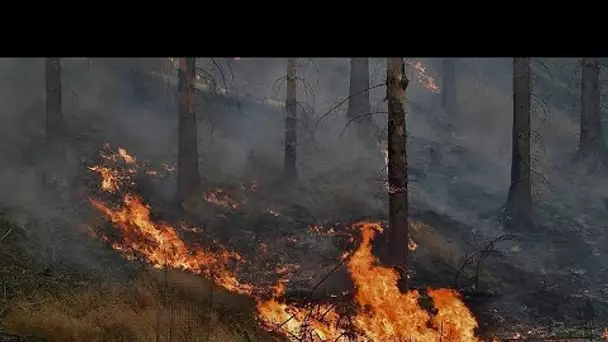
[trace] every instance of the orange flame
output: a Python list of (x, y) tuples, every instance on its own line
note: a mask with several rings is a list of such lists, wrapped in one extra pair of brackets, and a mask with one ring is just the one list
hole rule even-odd
[(118, 150), (118, 154), (121, 158), (122, 157), (126, 164), (135, 164), (136, 160), (134, 156), (129, 155), (125, 149), (119, 147)]
[[(358, 309), (351, 320), (352, 326), (347, 326), (336, 308), (328, 304), (319, 305), (314, 309), (287, 304), (284, 300), (287, 280), (281, 279), (273, 289), (271, 298), (267, 300), (257, 299), (258, 316), (263, 326), (269, 330), (276, 330), (291, 339), (298, 339), (305, 334), (308, 341), (346, 340), (345, 336), (358, 341), (407, 341), (418, 342), (437, 341), (472, 342), (479, 341), (474, 334), (477, 323), (456, 292), (449, 289), (428, 289), (427, 293), (433, 300), (437, 314), (432, 315), (419, 305), (420, 293), (415, 289), (402, 294), (396, 285), (400, 275), (394, 270), (379, 265), (371, 250), (371, 242), (376, 232), (382, 232), (380, 224), (366, 222), (354, 225), (362, 234), (361, 243), (346, 262), (355, 290), (353, 297)], [(189, 246), (178, 235), (175, 228), (167, 223), (150, 220), (150, 210), (136, 194), (126, 193), (119, 208), (113, 208), (99, 200), (89, 198), (90, 203), (121, 231), (120, 240), (112, 243), (113, 248), (124, 253), (127, 258), (142, 257), (155, 267), (159, 268), (165, 266), (189, 271), (210, 278), (218, 285), (230, 291), (243, 294), (254, 295), (254, 286), (239, 281), (230, 267), (244, 262), (238, 253), (231, 252), (220, 246), (217, 251)], [(102, 188), (105, 181), (116, 191), (120, 183), (108, 179), (121, 174), (118, 170), (98, 171), (103, 168), (90, 168), (102, 175)], [(298, 267), (290, 265), (275, 269), (280, 275)], [(135, 163), (135, 158), (126, 158), (128, 153), (117, 153), (127, 164)], [(416, 244), (411, 240), (407, 247), (414, 249)], [(320, 232), (319, 227), (310, 227), (314, 231)], [(108, 237), (98, 236), (107, 241), (111, 241)]]
[[(228, 268), (229, 263), (242, 263), (243, 261), (239, 254), (228, 251), (220, 246), (219, 251), (215, 252), (188, 246), (178, 235), (175, 228), (164, 222), (153, 222), (150, 217), (150, 208), (144, 204), (139, 196), (127, 192), (122, 198), (122, 205), (117, 210), (98, 200), (89, 198), (90, 204), (107, 217), (121, 233), (120, 240), (112, 243), (112, 247), (117, 250), (128, 254), (131, 258), (135, 255), (141, 256), (153, 266), (159, 268), (166, 266), (189, 271), (213, 279), (216, 284), (234, 292), (249, 294), (253, 291), (250, 285), (239, 282), (236, 277)], [(114, 193), (118, 191), (122, 182), (136, 171), (132, 169), (122, 170), (98, 166), (88, 167), (102, 176), (100, 186), (102, 190)], [(127, 166), (136, 164), (136, 158), (128, 154), (126, 150), (119, 147), (116, 154), (102, 153), (102, 157), (109, 161), (117, 162), (121, 158)], [(180, 227), (184, 230), (199, 232), (198, 228)], [(95, 235), (104, 240), (109, 241), (108, 237), (96, 233)], [(164, 165), (165, 170), (170, 171), (170, 166)], [(106, 144), (104, 148), (111, 151), (110, 147)]]
[[(397, 286), (399, 275), (394, 269), (380, 266), (371, 251), (371, 241), (376, 231), (381, 231), (381, 226), (375, 223), (361, 223), (356, 225), (362, 232), (362, 243), (348, 261), (348, 270), (355, 287), (354, 300), (360, 308), (352, 321), (359, 332), (355, 339), (359, 341), (434, 341), (472, 342), (479, 341), (474, 334), (477, 322), (461, 300), (458, 293), (449, 289), (428, 289), (428, 294), (434, 301), (437, 314), (432, 316), (418, 304), (421, 295), (415, 289), (402, 294)], [(340, 327), (340, 318), (338, 313), (324, 306), (319, 311), (326, 312), (322, 320), (311, 315), (309, 310), (295, 307), (280, 302), (279, 298), (284, 292), (284, 284), (280, 283), (272, 299), (258, 303), (258, 310), (260, 318), (269, 329), (276, 329), (280, 325), (280, 331), (287, 337), (299, 336), (303, 325), (314, 331), (312, 341), (337, 340), (346, 334), (346, 330)]]
[(100, 188), (105, 191), (110, 192), (116, 192), (119, 188), (119, 182), (122, 177), (118, 172), (112, 169), (105, 167), (96, 166), (88, 167), (89, 170), (96, 172), (102, 177)]
[(156, 268), (169, 267), (186, 270), (196, 274), (200, 274), (213, 279), (216, 284), (234, 292), (249, 294), (253, 291), (250, 285), (240, 283), (227, 267), (230, 261), (242, 262), (241, 257), (236, 253), (228, 251), (222, 248), (219, 253), (212, 253), (201, 248), (191, 248), (178, 236), (174, 228), (166, 223), (150, 221), (150, 208), (143, 204), (140, 198), (132, 194), (125, 194), (122, 205), (117, 211), (97, 200), (88, 198), (92, 205), (109, 219), (121, 233), (121, 240), (112, 244), (113, 248), (120, 251), (131, 251), (143, 256), (146, 260)]

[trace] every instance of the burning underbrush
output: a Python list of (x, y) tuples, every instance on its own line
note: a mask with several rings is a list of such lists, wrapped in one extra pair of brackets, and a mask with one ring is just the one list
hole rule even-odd
[[(109, 220), (119, 232), (117, 239), (113, 240), (97, 231), (97, 236), (109, 242), (114, 249), (122, 253), (128, 258), (140, 258), (158, 268), (165, 267), (179, 269), (204, 276), (228, 291), (252, 296), (257, 302), (258, 317), (262, 326), (291, 339), (315, 341), (436, 341), (443, 340), (472, 342), (478, 340), (475, 336), (476, 322), (456, 291), (445, 289), (425, 289), (424, 294), (417, 290), (401, 293), (397, 287), (398, 275), (394, 270), (380, 266), (372, 253), (371, 242), (375, 234), (383, 230), (379, 224), (368, 222), (355, 224), (351, 227), (361, 234), (360, 243), (350, 252), (343, 255), (339, 265), (344, 264), (354, 285), (353, 290), (331, 298), (341, 298), (337, 303), (325, 303), (311, 306), (311, 303), (288, 303), (285, 298), (289, 282), (287, 266), (271, 268), (280, 278), (271, 291), (264, 285), (245, 281), (242, 275), (242, 268), (248, 261), (214, 241), (213, 248), (187, 244), (178, 233), (178, 229), (168, 223), (151, 220), (149, 207), (144, 204), (140, 197), (128, 190), (132, 181), (130, 167), (123, 171), (116, 169), (100, 172), (101, 167), (93, 167), (102, 177), (100, 188), (108, 193), (119, 194), (120, 203), (111, 205), (93, 197), (89, 199), (92, 205)], [(135, 158), (125, 158), (126, 151), (118, 149), (117, 158), (104, 158), (110, 160), (123, 159), (126, 165), (135, 165)], [(215, 191), (212, 203), (222, 205), (226, 201), (215, 201), (221, 192)], [(239, 207), (228, 201), (228, 209), (235, 210)], [(431, 304), (423, 307), (423, 295)], [(121, 189), (120, 184), (127, 185), (127, 189)], [(410, 248), (415, 248), (415, 244), (411, 241)], [(112, 180), (106, 180), (109, 174)]]
[[(89, 204), (104, 217), (104, 224), (90, 224), (90, 234), (104, 241), (124, 258), (152, 266), (146, 274), (155, 275), (148, 283), (126, 284), (118, 280), (98, 291), (94, 286), (75, 288), (70, 296), (41, 296), (14, 303), (4, 323), (11, 331), (33, 333), (51, 340), (107, 340), (108, 335), (116, 341), (151, 341), (158, 331), (159, 314), (192, 321), (192, 311), (210, 313), (197, 323), (189, 323), (190, 333), (182, 332), (186, 341), (193, 334), (208, 334), (210, 341), (238, 341), (257, 336), (255, 340), (264, 341), (272, 336), (294, 341), (426, 341), (482, 341), (477, 335), (477, 322), (457, 290), (442, 288), (441, 281), (430, 288), (418, 281), (417, 288), (402, 294), (397, 287), (398, 275), (393, 269), (381, 267), (372, 252), (372, 240), (382, 229), (382, 224), (374, 222), (325, 222), (311, 225), (300, 230), (284, 230), (289, 233), (256, 234), (239, 242), (218, 238), (211, 227), (203, 225), (194, 226), (178, 221), (160, 219), (137, 191), (140, 176), (155, 177), (161, 172), (138, 160), (123, 149), (112, 150), (105, 146), (99, 165), (89, 167), (99, 178), (98, 191), (90, 194)], [(264, 228), (274, 229), (266, 223), (290, 224), (291, 215), (285, 207), (266, 205), (254, 196), (263, 189), (253, 182), (225, 187), (215, 184), (202, 193), (201, 207), (211, 207), (224, 214), (224, 229), (230, 228), (230, 218), (242, 216), (245, 211), (257, 210)], [(171, 306), (162, 301), (162, 276), (178, 272), (195, 284), (206, 283), (214, 294), (208, 309)], [(450, 251), (456, 247), (429, 226), (413, 221), (411, 225), (414, 241), (410, 241), (413, 259), (430, 250)], [(204, 195), (209, 191), (232, 199), (237, 207), (211, 201)], [(415, 264), (417, 271), (434, 266)], [(519, 336), (546, 335), (534, 331)], [(250, 234), (241, 229), (241, 234), (229, 233), (230, 237)], [(180, 299), (190, 304), (198, 297)], [(228, 323), (225, 317), (239, 317)], [(459, 255), (462, 251), (454, 250), (452, 254)], [(523, 327), (520, 331), (533, 331)], [(160, 272), (152, 268), (168, 270)]]

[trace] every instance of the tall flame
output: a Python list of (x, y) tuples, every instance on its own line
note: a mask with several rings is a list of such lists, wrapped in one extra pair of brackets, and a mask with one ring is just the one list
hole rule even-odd
[[(355, 286), (354, 299), (359, 309), (352, 321), (359, 332), (355, 337), (357, 341), (410, 341), (417, 342), (438, 341), (469, 342), (480, 341), (473, 335), (478, 324), (457, 293), (449, 289), (427, 289), (429, 296), (433, 299), (437, 312), (433, 317), (419, 305), (420, 293), (415, 289), (402, 294), (397, 285), (399, 275), (394, 269), (380, 266), (372, 253), (371, 242), (376, 232), (382, 230), (378, 223), (360, 223), (355, 226), (360, 229), (362, 236), (361, 244), (348, 260), (348, 271)], [(285, 336), (300, 336), (302, 326), (306, 326), (314, 332), (312, 341), (338, 340), (347, 334), (341, 326), (339, 315), (329, 307), (323, 306), (318, 310), (325, 313), (322, 321), (310, 314), (310, 310), (294, 307), (280, 302), (279, 298), (284, 292), (284, 286), (281, 282), (271, 300), (259, 302), (258, 309), (261, 318), (267, 326), (283, 332)]]
[[(136, 195), (127, 191), (122, 197), (121, 202), (116, 208), (97, 199), (89, 198), (90, 203), (112, 223), (120, 233), (118, 241), (112, 243), (113, 248), (126, 254), (140, 256), (155, 267), (169, 267), (181, 269), (210, 278), (218, 285), (230, 291), (255, 296), (257, 303), (258, 317), (263, 327), (279, 332), (289, 339), (300, 340), (304, 334), (308, 341), (344, 341), (348, 340), (381, 342), (402, 341), (423, 342), (434, 341), (471, 342), (479, 341), (473, 333), (478, 324), (464, 304), (456, 291), (448, 289), (427, 289), (428, 296), (434, 301), (435, 313), (431, 314), (418, 304), (422, 296), (417, 289), (402, 293), (397, 286), (399, 275), (395, 270), (380, 265), (372, 252), (371, 243), (376, 233), (383, 230), (378, 223), (363, 222), (354, 226), (361, 234), (361, 243), (345, 262), (354, 286), (353, 300), (357, 310), (349, 315), (349, 320), (343, 319), (342, 314), (334, 305), (324, 304), (314, 307), (300, 307), (286, 303), (285, 298), (287, 279), (280, 280), (274, 288), (270, 299), (257, 298), (260, 289), (239, 280), (233, 268), (244, 262), (238, 254), (219, 246), (213, 250), (190, 246), (179, 236), (175, 227), (165, 222), (153, 221), (150, 216), (150, 208)], [(100, 172), (101, 167), (92, 167), (102, 176), (101, 189), (115, 193), (121, 183), (107, 179), (129, 177), (120, 171), (110, 169), (106, 172)], [(121, 150), (116, 155), (107, 155), (110, 160), (122, 159), (130, 168), (137, 160)], [(415, 248), (415, 244), (410, 240), (409, 249)]]

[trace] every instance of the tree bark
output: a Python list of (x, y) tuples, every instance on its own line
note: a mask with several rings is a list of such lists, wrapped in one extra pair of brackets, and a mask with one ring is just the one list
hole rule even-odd
[(457, 101), (456, 78), (456, 70), (455, 70), (457, 59), (453, 58), (445, 58), (442, 62), (442, 87), (441, 91), (442, 95), (442, 110), (450, 117), (454, 117), (457, 113)]
[(287, 61), (287, 82), (286, 102), (285, 106), (286, 112), (286, 117), (285, 121), (286, 125), (285, 138), (285, 153), (284, 166), (286, 178), (289, 180), (293, 180), (297, 178), (296, 158), (297, 148), (297, 116), (296, 87), (296, 76), (297, 70), (295, 58), (289, 58)]
[(63, 126), (62, 103), (61, 72), (61, 59), (56, 57), (54, 58), (46, 58), (46, 72), (45, 76), (46, 84), (46, 133), (47, 137), (53, 144), (58, 143), (62, 136)]
[(580, 125), (580, 136), (578, 154), (578, 160), (587, 162), (594, 168), (599, 167), (603, 160), (604, 142), (601, 125), (600, 106), (599, 73), (599, 67), (597, 58), (583, 58), (581, 61), (582, 68), (581, 101), (582, 107)]
[(511, 183), (505, 207), (506, 222), (513, 227), (528, 227), (533, 224), (532, 207), (530, 164), (530, 111), (531, 77), (530, 58), (513, 58), (513, 89), (514, 97), (512, 139)]
[(178, 116), (179, 114), (178, 128), (178, 201), (181, 209), (186, 201), (193, 198), (199, 189), (199, 185), (200, 179), (198, 165), (198, 144), (197, 123), (195, 109), (194, 84), (195, 80), (196, 66), (195, 58), (179, 58), (178, 79)]
[(350, 74), (349, 99), (347, 113), (347, 119), (355, 125), (357, 132), (362, 138), (367, 139), (371, 131), (372, 120), (371, 115), (371, 108), (369, 96), (370, 81), (369, 78), (369, 58), (350, 58)]
[(405, 112), (403, 104), (404, 95), (408, 84), (408, 80), (405, 75), (404, 62), (403, 58), (387, 58), (387, 88), (388, 110), (388, 144), (389, 226), (384, 232), (385, 244), (385, 262), (401, 271), (401, 280), (407, 288), (407, 279), (408, 233), (408, 194), (407, 171), (406, 132)]

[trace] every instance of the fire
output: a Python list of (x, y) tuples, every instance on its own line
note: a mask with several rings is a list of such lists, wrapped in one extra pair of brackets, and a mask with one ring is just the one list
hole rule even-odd
[(123, 160), (126, 164), (130, 165), (134, 165), (136, 162), (136, 158), (130, 155), (124, 148), (118, 147), (116, 153), (113, 152), (109, 144), (105, 143), (103, 147), (104, 151), (100, 154), (103, 158), (109, 161), (118, 162), (119, 158)]
[(321, 321), (311, 314), (311, 310), (304, 308), (300, 308), (282, 303), (280, 298), (284, 297), (286, 289), (285, 280), (278, 282), (273, 289), (272, 297), (270, 300), (259, 302), (257, 307), (263, 326), (270, 330), (276, 330), (281, 332), (288, 338), (296, 338), (303, 335), (309, 335), (312, 341), (317, 341), (336, 340), (342, 336), (344, 332), (331, 323), (339, 320), (339, 316), (326, 305), (321, 306), (318, 311), (327, 312)]
[[(175, 228), (164, 222), (153, 222), (150, 217), (150, 208), (144, 204), (139, 196), (126, 192), (122, 197), (122, 204), (117, 208), (113, 208), (97, 199), (89, 198), (90, 203), (110, 221), (121, 233), (119, 241), (113, 242), (112, 247), (132, 258), (136, 255), (142, 257), (154, 267), (158, 268), (167, 267), (186, 270), (210, 278), (218, 285), (233, 292), (244, 294), (252, 294), (252, 287), (248, 284), (244, 284), (238, 281), (236, 277), (228, 268), (230, 264), (238, 264), (244, 262), (238, 253), (231, 252), (220, 246), (219, 251), (214, 252), (198, 247), (188, 246), (177, 233)], [(131, 168), (122, 170), (98, 166), (88, 167), (101, 175), (101, 190), (116, 193), (119, 189), (122, 181), (135, 171)], [(129, 155), (125, 149), (118, 148), (117, 153), (102, 153), (102, 157), (106, 160), (116, 162), (120, 159), (127, 165), (134, 165), (136, 161), (135, 157)], [(200, 232), (199, 228), (190, 228), (181, 226), (181, 230)], [(106, 241), (111, 241), (108, 237), (95, 233), (95, 235)], [(104, 149), (111, 151), (107, 144)]]
[[(474, 334), (477, 323), (456, 291), (448, 289), (429, 289), (425, 291), (433, 301), (435, 309), (434, 314), (421, 307), (419, 302), (423, 295), (416, 289), (403, 293), (397, 287), (399, 276), (395, 270), (380, 265), (372, 252), (371, 242), (375, 234), (383, 229), (378, 223), (359, 223), (354, 226), (361, 234), (361, 242), (352, 254), (345, 254), (345, 263), (354, 286), (352, 297), (356, 310), (347, 316), (337, 305), (329, 304), (301, 307), (286, 303), (285, 298), (287, 279), (283, 278), (276, 284), (269, 299), (260, 299), (260, 289), (239, 280), (234, 270), (244, 261), (239, 254), (232, 252), (217, 244), (215, 249), (190, 246), (179, 236), (176, 228), (165, 222), (151, 220), (150, 209), (139, 196), (126, 191), (117, 207), (111, 206), (97, 199), (89, 198), (91, 205), (109, 220), (121, 234), (117, 241), (101, 234), (96, 234), (102, 239), (111, 243), (114, 249), (121, 252), (128, 258), (142, 257), (155, 268), (168, 267), (184, 270), (210, 278), (218, 285), (232, 292), (253, 296), (257, 303), (258, 317), (263, 327), (279, 332), (289, 339), (313, 341), (401, 341), (423, 342), (432, 341), (471, 342), (479, 341)], [(121, 175), (121, 171), (94, 167), (90, 169), (102, 175), (102, 190), (105, 183), (115, 193), (121, 183), (114, 178)], [(109, 155), (107, 159), (116, 161), (119, 157), (127, 165), (135, 164), (135, 158), (119, 151), (116, 155)], [(275, 269), (276, 273), (282, 276), (296, 269), (297, 265), (284, 265)], [(416, 244), (411, 240), (407, 247), (415, 250)], [(321, 232), (320, 227), (312, 226), (311, 231)], [(337, 234), (333, 228), (327, 235)], [(234, 203), (228, 202), (231, 209), (235, 209)], [(216, 197), (224, 192), (215, 190)], [(260, 244), (260, 250), (264, 250), (266, 246)]]
[(132, 156), (127, 153), (125, 149), (119, 147), (118, 150), (118, 155), (124, 160), (126, 164), (135, 164), (136, 160), (135, 157)]
[[(419, 306), (420, 293), (415, 289), (402, 294), (397, 286), (398, 274), (394, 269), (380, 266), (372, 253), (371, 242), (376, 232), (381, 230), (381, 226), (375, 223), (360, 223), (355, 226), (361, 230), (362, 242), (347, 262), (348, 271), (355, 286), (354, 300), (359, 309), (352, 321), (359, 332), (355, 337), (357, 341), (439, 341), (470, 342), (479, 341), (473, 333), (478, 323), (461, 300), (458, 293), (449, 289), (427, 289), (428, 294), (433, 300), (437, 313), (433, 316)], [(308, 310), (288, 305), (279, 300), (284, 291), (284, 283), (279, 283), (277, 289), (270, 300), (259, 302), (258, 307), (259, 314), (266, 327), (283, 332), (286, 337), (301, 336), (301, 326), (306, 326), (314, 332), (312, 341), (338, 340), (346, 335), (346, 329), (341, 328), (340, 317), (336, 311), (324, 306), (317, 311), (325, 312), (323, 319), (317, 318)]]
[(233, 199), (222, 189), (214, 189), (216, 190), (211, 190), (206, 193), (204, 197), (205, 201), (221, 206), (228, 208), (235, 211), (239, 209), (239, 204)]
[(477, 323), (455, 291), (447, 289), (429, 289), (428, 294), (433, 299), (437, 313), (432, 319), (432, 328), (428, 328), (427, 324), (431, 319), (430, 315), (418, 305), (420, 295), (418, 291), (412, 290), (402, 294), (397, 287), (398, 275), (395, 270), (377, 265), (377, 261), (371, 250), (371, 241), (376, 231), (380, 229), (379, 224), (369, 223), (359, 224), (362, 233), (363, 239), (359, 248), (348, 263), (349, 272), (356, 288), (355, 299), (360, 306), (370, 308), (366, 312), (360, 313), (355, 319), (356, 324), (361, 330), (365, 331), (367, 336), (377, 341), (401, 340), (424, 341), (431, 341), (448, 340), (458, 342), (470, 342), (477, 341), (473, 333)]
[[(336, 236), (345, 236), (349, 238), (348, 241), (353, 243), (354, 237), (348, 232), (341, 231), (337, 231), (334, 227), (327, 229), (320, 225), (310, 225), (309, 228), (309, 232), (314, 235), (329, 237)], [(410, 238), (409, 237), (408, 248), (411, 251), (415, 251), (419, 245), (415, 241)], [(378, 226), (377, 228), (379, 232), (382, 232), (382, 227)], [(412, 224), (417, 224), (416, 222)]]
[(118, 148), (116, 153), (113, 152), (109, 144), (105, 144), (101, 153), (101, 157), (108, 161), (116, 163), (122, 160), (129, 168), (122, 170), (96, 165), (88, 167), (88, 169), (97, 173), (102, 177), (101, 181), (100, 188), (105, 191), (113, 193), (117, 192), (122, 182), (127, 181), (130, 175), (136, 173), (135, 167), (136, 161), (135, 157), (131, 156), (126, 150), (120, 147)]
[(108, 218), (121, 233), (120, 241), (113, 243), (112, 247), (117, 250), (134, 253), (143, 256), (153, 267), (160, 268), (167, 266), (178, 269), (188, 270), (193, 273), (203, 275), (214, 280), (216, 284), (234, 292), (249, 294), (253, 291), (250, 285), (240, 283), (227, 267), (232, 262), (242, 262), (241, 257), (236, 253), (228, 251), (222, 248), (219, 253), (212, 253), (201, 248), (193, 248), (187, 245), (177, 234), (175, 229), (167, 223), (161, 222), (153, 222), (150, 218), (150, 208), (142, 203), (140, 198), (132, 194), (126, 194), (123, 199), (121, 208), (115, 209), (111, 208), (100, 201), (90, 198), (88, 199), (94, 207)]
[(87, 168), (90, 170), (96, 172), (102, 177), (102, 180), (100, 186), (102, 190), (109, 192), (116, 192), (119, 187), (119, 182), (122, 177), (117, 171), (106, 167), (94, 166)]
[(426, 68), (422, 63), (418, 61), (419, 62), (406, 61), (406, 64), (414, 69), (417, 73), (416, 80), (421, 84), (428, 90), (435, 93), (439, 93), (440, 89), (433, 77), (429, 76), (426, 70)]

